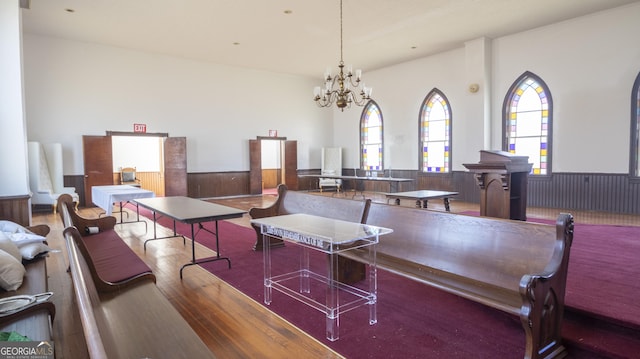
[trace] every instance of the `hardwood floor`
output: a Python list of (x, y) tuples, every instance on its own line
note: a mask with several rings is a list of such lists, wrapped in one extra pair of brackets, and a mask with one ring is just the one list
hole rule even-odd
[[(181, 265), (190, 260), (190, 245), (184, 246), (181, 239), (168, 239), (149, 245), (145, 253), (141, 239), (146, 234), (143, 223), (116, 225), (117, 232), (145, 261), (156, 275), (158, 287), (194, 329), (217, 357), (222, 358), (343, 358), (321, 343), (266, 309), (261, 305), (198, 266), (193, 266), (186, 270), (184, 279), (180, 280), (178, 271)], [(60, 219), (56, 214), (34, 214), (32, 223), (47, 224), (51, 227), (51, 232), (47, 238), (51, 247), (56, 249), (47, 260), (49, 279), (49, 289), (55, 293), (52, 299), (58, 310), (53, 325), (56, 358), (88, 358), (69, 275), (66, 271), (68, 264)], [(197, 245), (197, 257), (213, 255), (213, 251)], [(79, 210), (83, 216), (91, 217), (100, 214), (96, 208)], [(158, 236), (171, 235), (167, 229)], [(153, 229), (151, 222), (149, 226), (149, 236)], [(168, 338), (156, 338), (163, 341)]]
[[(197, 266), (189, 267), (182, 281), (177, 272), (181, 265), (190, 259), (190, 245), (184, 246), (181, 240), (162, 240), (162, 244), (149, 245), (145, 253), (140, 237), (151, 236), (153, 226), (150, 222), (148, 235), (142, 223), (116, 225), (116, 230), (135, 252), (143, 258), (156, 274), (158, 287), (178, 310), (215, 354), (221, 358), (342, 358), (337, 353), (292, 325), (208, 272)], [(49, 279), (49, 289), (55, 293), (52, 299), (56, 305), (57, 313), (54, 323), (54, 340), (57, 358), (88, 358), (67, 268), (66, 248), (61, 234), (62, 226), (59, 217), (51, 213), (33, 213), (33, 224), (48, 224), (52, 231), (47, 238), (51, 247), (55, 249), (47, 260)], [(640, 215), (625, 215), (606, 213), (552, 209), (527, 208), (528, 217), (555, 219), (560, 211), (573, 213), (577, 223), (632, 225), (640, 226)], [(268, 206), (276, 199), (274, 195), (209, 199), (210, 201), (243, 209)], [(453, 200), (451, 204), (451, 212), (480, 211), (477, 204), (460, 202)], [(81, 214), (88, 217), (99, 216), (99, 208), (82, 208)], [(442, 200), (429, 201), (429, 209), (444, 211)], [(211, 251), (203, 246), (197, 245), (197, 257), (212, 255)], [(248, 227), (250, 219), (246, 214), (243, 218), (230, 221)], [(379, 202), (386, 202), (383, 195), (366, 193), (367, 197)], [(329, 193), (310, 192), (319, 195), (333, 195)], [(168, 231), (159, 235), (171, 235)], [(412, 206), (409, 202), (401, 205)]]

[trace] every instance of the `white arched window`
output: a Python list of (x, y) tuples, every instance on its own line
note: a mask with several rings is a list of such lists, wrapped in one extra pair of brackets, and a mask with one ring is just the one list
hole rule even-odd
[(536, 175), (550, 175), (551, 164), (552, 102), (549, 90), (544, 82), (533, 73), (526, 72), (514, 82), (505, 99), (503, 108), (504, 134), (503, 150), (519, 155), (529, 157), (529, 162), (533, 164), (531, 174)]
[(361, 116), (360, 137), (360, 168), (369, 171), (383, 171), (383, 121), (381, 112), (379, 107), (372, 99), (364, 108)]
[(437, 89), (433, 89), (426, 97), (422, 104), (419, 117), (420, 125), (421, 171), (431, 173), (447, 173), (451, 171), (451, 113), (449, 103), (444, 94)]

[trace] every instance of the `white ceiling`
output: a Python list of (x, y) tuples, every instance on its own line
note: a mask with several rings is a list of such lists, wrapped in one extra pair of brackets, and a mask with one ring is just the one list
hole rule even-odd
[[(326, 68), (331, 67), (335, 73), (340, 56), (340, 0), (104, 0), (31, 0), (29, 9), (22, 10), (24, 33), (42, 35), (128, 48), (197, 60), (321, 78)], [(482, 37), (495, 38), (639, 1), (635, 0), (343, 0), (344, 63), (368, 71), (463, 46), (464, 42)]]

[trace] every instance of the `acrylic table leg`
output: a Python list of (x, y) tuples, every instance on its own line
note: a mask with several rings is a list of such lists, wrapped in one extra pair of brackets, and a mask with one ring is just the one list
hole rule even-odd
[(302, 246), (300, 256), (300, 293), (310, 293), (310, 283), (309, 272), (310, 274), (309, 265), (309, 250), (306, 246)]
[(369, 251), (369, 291), (370, 299), (368, 304), (369, 306), (369, 324), (373, 325), (377, 323), (377, 261), (376, 263), (377, 257), (376, 245), (372, 245), (368, 247)]
[(338, 254), (329, 254), (329, 262), (328, 285), (326, 297), (326, 336), (328, 340), (335, 341), (339, 339), (339, 290), (337, 281), (335, 276), (338, 272)]
[(272, 299), (271, 270), (270, 241), (270, 237), (264, 234), (263, 235), (263, 243), (264, 281), (264, 303), (268, 305), (271, 303)]

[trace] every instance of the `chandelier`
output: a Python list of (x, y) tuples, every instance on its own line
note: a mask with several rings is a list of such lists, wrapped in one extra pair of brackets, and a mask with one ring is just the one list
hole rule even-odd
[(345, 107), (349, 108), (353, 102), (359, 106), (363, 106), (370, 98), (372, 89), (365, 87), (361, 80), (362, 70), (356, 70), (354, 74), (350, 65), (345, 71), (345, 66), (343, 60), (343, 11), (342, 0), (340, 0), (340, 61), (338, 66), (339, 70), (337, 74), (333, 78), (329, 68), (324, 75), (324, 88), (318, 86), (314, 88), (314, 100), (319, 107), (331, 107), (334, 102), (339, 109), (343, 111)]

